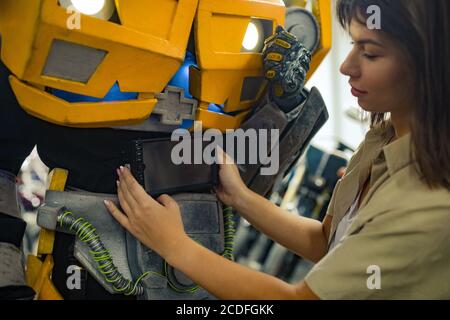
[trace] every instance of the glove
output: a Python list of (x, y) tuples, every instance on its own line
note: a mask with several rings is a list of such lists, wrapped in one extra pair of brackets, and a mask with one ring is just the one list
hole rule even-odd
[(306, 75), (310, 68), (311, 54), (295, 36), (285, 31), (283, 27), (278, 26), (275, 34), (267, 39), (263, 50), (263, 57), (265, 77), (269, 82), (269, 97), (283, 112), (288, 113), (300, 105), (306, 98), (303, 93), (303, 89), (306, 79)]

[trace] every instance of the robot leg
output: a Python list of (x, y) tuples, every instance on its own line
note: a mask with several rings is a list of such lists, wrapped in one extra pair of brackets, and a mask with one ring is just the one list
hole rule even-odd
[(21, 249), (21, 245), (26, 226), (26, 224), (21, 218), (14, 175), (6, 171), (0, 170), (0, 297), (6, 299), (32, 299), (34, 296), (34, 291), (30, 288), (26, 286), (24, 271), (24, 258)]
[[(77, 238), (74, 250), (74, 255), (81, 264), (98, 283), (112, 295), (124, 294), (128, 296), (134, 296), (138, 299), (196, 299), (215, 299), (209, 293), (197, 285), (185, 275), (169, 265), (153, 251), (145, 247), (121, 227), (107, 211), (103, 203), (104, 198), (119, 204), (117, 196), (79, 191), (56, 191), (48, 190), (45, 205), (40, 207), (38, 214), (38, 224), (45, 229), (70, 234), (76, 234)], [(190, 193), (173, 195), (180, 207), (186, 232), (194, 239), (206, 247), (228, 258), (232, 258), (228, 243), (231, 239), (232, 225), (228, 210), (223, 208), (214, 194), (194, 194)]]
[(33, 131), (36, 122), (20, 108), (11, 90), (8, 80), (9, 71), (0, 61), (0, 118), (2, 122), (0, 126), (0, 247), (0, 298), (9, 299), (30, 299), (34, 297), (34, 291), (26, 286), (23, 268), (23, 255), (21, 249), (22, 240), (25, 231), (26, 223), (22, 220), (19, 207), (15, 181), (15, 176), (19, 170), (24, 160), (29, 154), (37, 142), (33, 141), (36, 137)]

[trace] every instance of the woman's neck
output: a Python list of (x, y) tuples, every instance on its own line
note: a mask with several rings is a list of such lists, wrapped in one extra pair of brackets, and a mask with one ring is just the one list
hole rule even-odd
[(391, 121), (393, 125), (395, 132), (395, 139), (393, 140), (396, 140), (410, 133), (411, 132), (409, 115), (408, 114), (400, 113), (396, 113), (392, 112), (391, 115)]

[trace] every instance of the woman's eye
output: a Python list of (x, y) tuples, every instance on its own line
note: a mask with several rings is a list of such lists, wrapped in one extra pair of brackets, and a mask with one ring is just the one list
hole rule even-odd
[(378, 56), (366, 53), (365, 53), (362, 55), (366, 58), (370, 60), (376, 60), (374, 59), (378, 58)]
[(375, 55), (365, 52), (365, 50), (364, 46), (359, 46), (359, 44), (356, 48), (356, 42), (354, 41), (352, 41), (349, 43), (355, 47), (354, 49), (356, 49), (361, 52), (362, 52), (362, 56), (370, 60), (374, 60), (378, 58), (380, 56)]

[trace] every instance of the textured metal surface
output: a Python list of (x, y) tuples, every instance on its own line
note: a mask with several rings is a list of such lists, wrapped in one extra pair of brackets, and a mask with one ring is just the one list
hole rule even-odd
[(0, 213), (1, 213), (14, 217), (21, 219), (21, 214), (18, 202), (17, 190), (15, 176), (7, 171), (0, 170)]
[[(115, 264), (124, 277), (135, 280), (145, 272), (152, 271), (142, 282), (145, 287), (145, 294), (139, 298), (146, 299), (203, 299), (214, 298), (202, 288), (193, 293), (188, 292), (182, 293), (174, 291), (168, 283), (167, 279), (164, 275), (164, 260), (152, 250), (144, 246), (136, 239), (119, 225), (107, 210), (103, 203), (104, 198), (112, 201), (118, 205), (118, 199), (114, 196), (103, 194), (95, 194), (83, 192), (69, 192), (47, 191), (45, 205), (50, 207), (46, 209), (40, 208), (38, 220), (47, 227), (55, 226), (54, 218), (59, 213), (62, 206), (70, 210), (75, 216), (84, 218), (95, 226), (99, 235), (105, 246), (111, 253)], [(211, 194), (179, 194), (173, 196), (179, 205), (186, 232), (191, 238), (221, 255), (224, 250), (224, 229), (222, 208), (215, 195)], [(75, 256), (94, 278), (110, 293), (115, 293), (112, 287), (97, 270), (96, 264), (89, 252), (89, 247), (77, 239), (75, 246)], [(169, 266), (169, 270), (176, 276), (171, 281), (178, 280), (180, 286), (187, 286), (191, 280), (176, 270), (172, 270)], [(62, 232), (69, 232), (62, 229), (56, 224), (56, 230)]]
[(56, 207), (47, 205), (42, 206), (38, 208), (37, 219), (37, 225), (45, 229), (52, 230), (56, 230), (57, 226), (57, 223), (58, 215), (62, 213), (64, 208), (61, 206)]
[(263, 54), (264, 71), (270, 83), (269, 88), (269, 92), (270, 100), (287, 113), (301, 105), (305, 100), (304, 90), (303, 90), (312, 59), (310, 51), (294, 36), (286, 31), (280, 26), (278, 26), (275, 35), (266, 42)]
[(164, 92), (155, 96), (158, 100), (158, 103), (153, 110), (151, 114), (156, 114), (161, 116), (160, 123), (168, 125), (181, 125), (184, 120), (194, 120), (198, 104), (197, 100), (186, 98), (184, 94), (184, 89), (177, 87), (167, 86)]
[[(221, 255), (224, 250), (224, 235), (223, 214), (221, 206), (214, 194), (178, 194), (173, 197), (179, 205), (181, 211), (186, 233), (192, 238), (207, 248)], [(129, 237), (127, 241), (131, 267), (133, 276), (135, 277), (147, 271), (153, 271), (159, 273), (163, 272), (162, 267), (164, 261), (154, 251), (147, 248), (136, 240)], [(169, 285), (166, 279), (156, 275), (152, 275), (143, 281), (147, 288), (143, 299), (209, 299), (214, 298), (208, 292), (201, 288), (193, 293), (188, 292), (182, 293), (174, 291)], [(168, 277), (173, 281), (178, 281), (177, 286), (181, 287), (188, 287), (193, 281), (177, 270), (173, 270), (169, 265), (169, 271), (173, 276)]]
[(11, 244), (7, 243), (0, 243), (0, 287), (15, 286), (24, 286), (25, 284), (24, 268), (23, 257), (22, 252), (18, 248)]
[(127, 126), (118, 126), (113, 128), (116, 129), (149, 132), (164, 132), (171, 133), (181, 125), (184, 120), (195, 120), (196, 110), (197, 112), (198, 101), (194, 99), (185, 98), (185, 93), (183, 88), (171, 86), (167, 86), (163, 93), (156, 95), (158, 102), (154, 108), (149, 118), (140, 124)]
[[(244, 131), (250, 129), (261, 130), (265, 130), (278, 129), (281, 134), (288, 124), (285, 114), (276, 106), (270, 103), (268, 103), (260, 109), (251, 116), (241, 127)], [(239, 166), (241, 176), (245, 183), (249, 185), (254, 177), (259, 174), (259, 171), (262, 166), (262, 163), (255, 164), (251, 164), (247, 163)], [(270, 136), (268, 134), (267, 149), (265, 150), (270, 150), (271, 145)]]
[(147, 132), (159, 132), (170, 133), (180, 127), (177, 125), (166, 125), (161, 123), (159, 115), (155, 115), (151, 114), (149, 118), (148, 118), (143, 122), (139, 124), (135, 125), (125, 126), (121, 126), (113, 127), (113, 129), (122, 130), (136, 131)]
[(303, 153), (311, 140), (317, 132), (324, 124), (328, 119), (328, 113), (324, 102), (319, 91), (315, 88), (312, 88), (307, 101), (302, 106), (296, 119), (290, 122), (289, 125), (280, 136), (279, 151), (279, 176), (262, 175), (258, 175), (251, 181), (250, 188), (254, 191), (260, 194), (265, 195), (269, 192), (278, 177), (286, 172), (299, 158)]
[[(305, 150), (308, 144), (316, 133), (321, 128), (328, 118), (326, 107), (318, 90), (314, 87), (309, 94), (307, 101), (286, 115), (274, 105), (269, 103), (259, 110), (240, 127), (245, 130), (253, 128), (256, 129), (280, 129), (279, 154), (279, 170), (277, 175), (261, 175), (259, 170), (263, 167), (262, 163), (241, 165), (239, 167), (242, 178), (249, 188), (261, 195), (267, 195), (278, 178), (286, 172), (299, 158)], [(268, 139), (267, 150), (270, 150), (270, 139)], [(288, 119), (294, 119), (288, 122)]]
[[(115, 264), (124, 277), (131, 279), (131, 274), (128, 266), (128, 262), (126, 246), (126, 235), (127, 231), (121, 227), (119, 223), (113, 218), (104, 205), (103, 200), (106, 199), (112, 201), (118, 205), (118, 199), (112, 195), (93, 194), (82, 192), (72, 192), (46, 191), (45, 205), (56, 207), (64, 206), (76, 216), (81, 217), (90, 222), (96, 229), (106, 247), (111, 253)], [(92, 259), (89, 246), (77, 239), (75, 245), (75, 250), (74, 255), (95, 279), (107, 290), (111, 293), (115, 293), (111, 284), (107, 283), (104, 278), (98, 270), (96, 262)], [(59, 225), (55, 229), (60, 232), (67, 232), (66, 230), (62, 230)]]
[(79, 82), (83, 83), (87, 83), (105, 57), (107, 52), (102, 50), (60, 40), (54, 40), (43, 71), (44, 76), (52, 77)]

